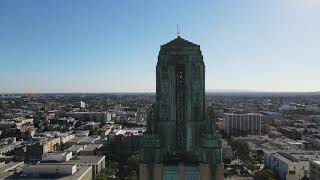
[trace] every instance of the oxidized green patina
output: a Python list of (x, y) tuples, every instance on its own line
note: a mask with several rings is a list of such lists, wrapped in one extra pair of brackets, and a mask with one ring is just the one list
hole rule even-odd
[(214, 110), (210, 107), (206, 109), (205, 92), (205, 67), (201, 51), (200, 46), (183, 39), (180, 37), (177, 38), (161, 46), (156, 71), (156, 103), (152, 107), (148, 115), (147, 122), (147, 130), (143, 137), (141, 154), (143, 163), (148, 164), (153, 164), (157, 163), (172, 165), (182, 162), (189, 164), (197, 164), (201, 163), (210, 164), (221, 164), (221, 143), (214, 126)]

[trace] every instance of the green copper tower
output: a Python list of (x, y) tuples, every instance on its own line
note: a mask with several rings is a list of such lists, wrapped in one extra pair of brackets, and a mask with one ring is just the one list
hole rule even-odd
[(223, 166), (221, 162), (221, 142), (215, 130), (214, 113), (211, 107), (206, 108), (205, 93), (205, 67), (202, 54), (199, 45), (190, 42), (178, 36), (177, 38), (161, 46), (156, 69), (156, 102), (151, 109), (148, 115), (147, 122), (147, 130), (143, 136), (141, 153), (142, 163), (140, 166), (140, 180), (180, 180), (184, 179), (201, 180), (210, 180), (223, 179)]

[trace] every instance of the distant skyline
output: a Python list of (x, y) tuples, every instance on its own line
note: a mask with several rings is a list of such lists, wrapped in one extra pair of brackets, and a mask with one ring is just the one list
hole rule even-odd
[(126, 0), (122, 1), (100, 0), (93, 1), (79, 0), (30, 0), (26, 1), (12, 0), (0, 0), (0, 93), (105, 92), (155, 92), (155, 69), (160, 46), (176, 37), (176, 24), (179, 24), (182, 37), (201, 46), (206, 68), (206, 89), (218, 91), (229, 90), (275, 92), (307, 92), (320, 91), (320, 50), (319, 46), (320, 38), (320, 0), (240, 0), (168, 1)]

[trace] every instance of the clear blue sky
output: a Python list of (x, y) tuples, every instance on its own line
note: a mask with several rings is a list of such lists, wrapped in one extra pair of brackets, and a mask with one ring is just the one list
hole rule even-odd
[(0, 92), (102, 92), (155, 91), (155, 67), (160, 46), (176, 37), (176, 23), (180, 24), (182, 37), (201, 45), (206, 67), (206, 90), (250, 90), (273, 91), (320, 91), (320, 0), (204, 0), (200, 1), (144, 0), (28, 0), (0, 0)]

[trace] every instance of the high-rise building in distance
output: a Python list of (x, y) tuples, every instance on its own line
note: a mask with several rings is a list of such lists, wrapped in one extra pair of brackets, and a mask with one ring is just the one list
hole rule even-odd
[(228, 135), (229, 136), (234, 135), (232, 136), (252, 135), (261, 135), (262, 114), (254, 113), (243, 114), (225, 113), (224, 128), (224, 133)]
[(85, 102), (81, 101), (80, 102), (80, 108), (86, 108), (86, 106)]

